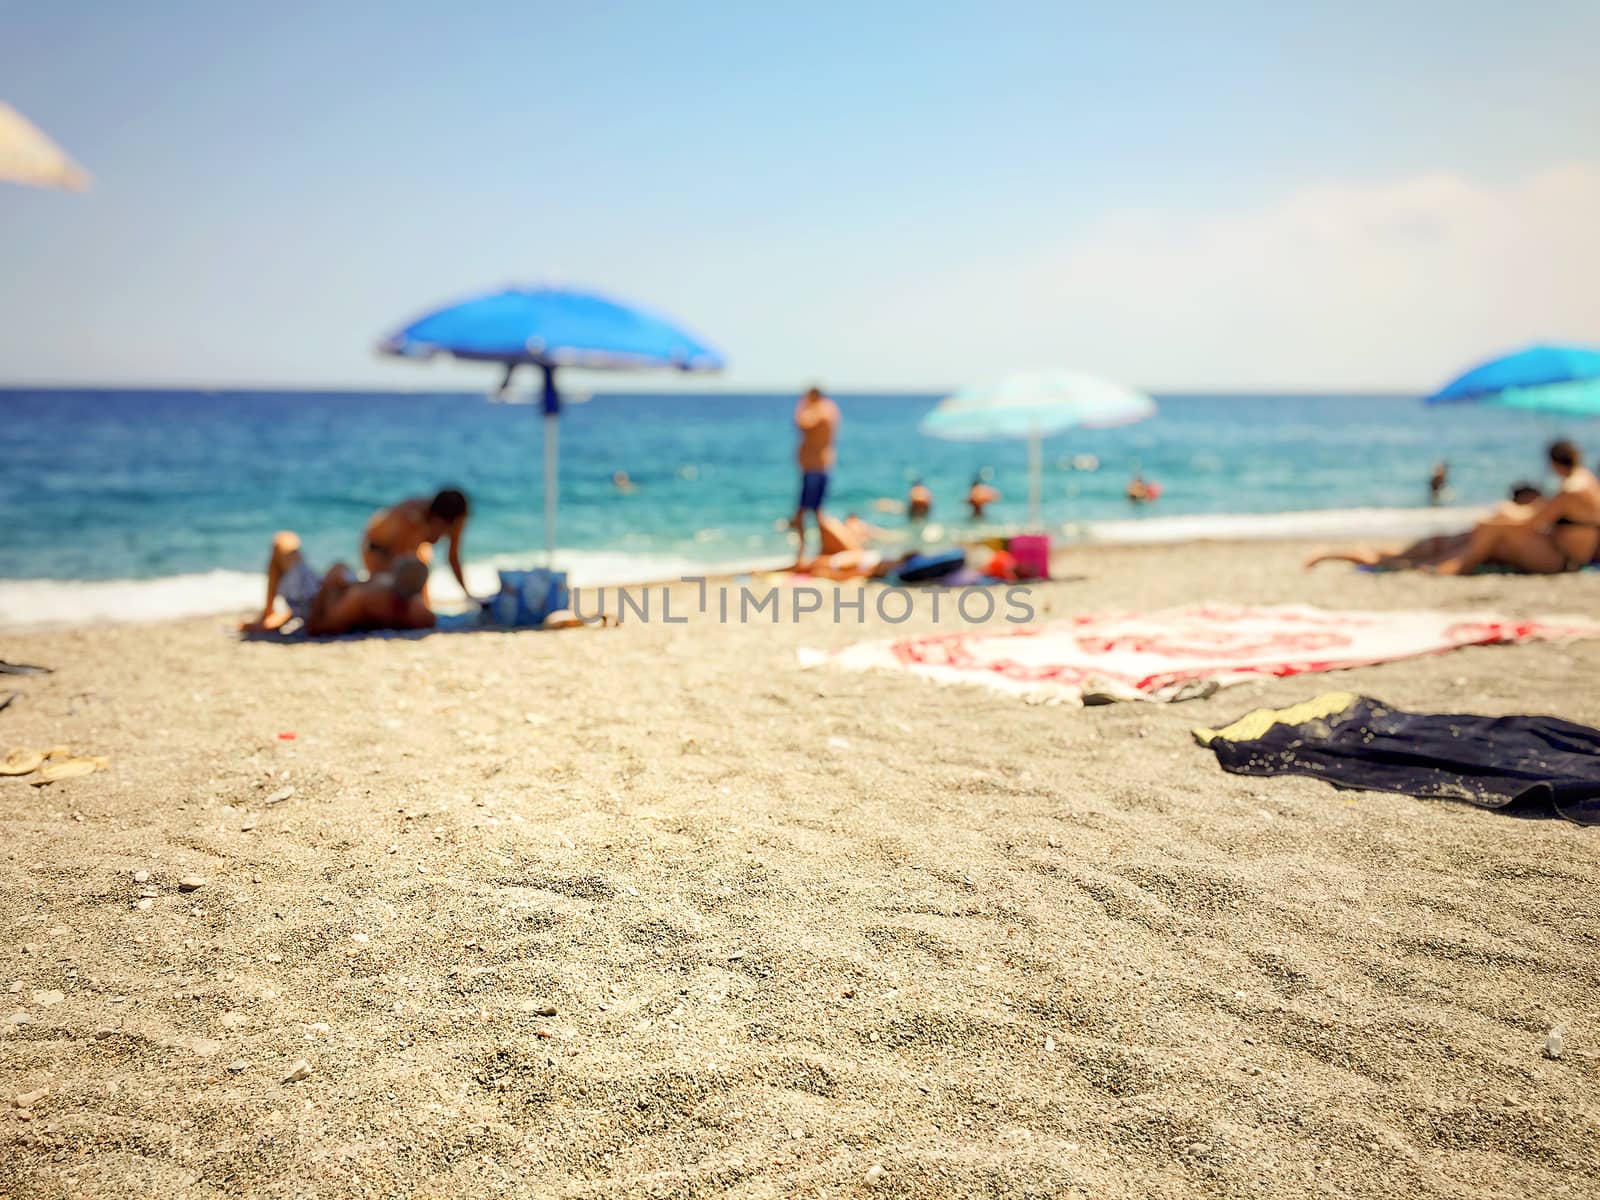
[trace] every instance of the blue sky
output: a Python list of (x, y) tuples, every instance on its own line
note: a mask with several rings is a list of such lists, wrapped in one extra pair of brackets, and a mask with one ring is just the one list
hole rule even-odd
[(402, 0), (362, 12), (343, 5), (203, 3), (0, 5), (0, 95), (52, 134), (97, 180), (81, 197), (0, 185), (0, 381), (476, 387), (484, 369), (382, 362), (370, 350), (377, 336), (434, 302), (509, 280), (559, 279), (598, 286), (676, 314), (730, 354), (726, 386), (943, 387), (1002, 368), (1056, 365), (1099, 370), (1156, 388), (1423, 387), (1480, 353), (1536, 338), (1600, 339), (1600, 226), (1600, 88), (1593, 83), (1600, 8), (1590, 0), (1518, 8), (1486, 3), (909, 5), (427, 4)]

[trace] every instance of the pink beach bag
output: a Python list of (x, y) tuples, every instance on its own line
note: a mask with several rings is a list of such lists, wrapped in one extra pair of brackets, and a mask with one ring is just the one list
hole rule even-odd
[(1010, 537), (1008, 548), (1016, 563), (1019, 576), (1026, 578), (1049, 579), (1051, 541), (1047, 534), (1029, 534)]

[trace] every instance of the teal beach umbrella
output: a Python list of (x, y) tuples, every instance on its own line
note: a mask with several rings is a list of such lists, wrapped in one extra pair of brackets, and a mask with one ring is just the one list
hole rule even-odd
[(1065, 371), (1015, 373), (985, 385), (964, 388), (941, 401), (923, 420), (919, 430), (926, 435), (953, 441), (1027, 440), (1029, 444), (1030, 488), (1030, 523), (1035, 529), (1041, 525), (1042, 439), (1075, 427), (1100, 428), (1129, 424), (1156, 415), (1156, 406), (1149, 396), (1130, 388), (1095, 376)]

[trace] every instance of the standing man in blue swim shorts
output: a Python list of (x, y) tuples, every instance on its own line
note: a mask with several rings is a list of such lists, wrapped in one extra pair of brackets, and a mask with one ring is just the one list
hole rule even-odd
[(829, 481), (829, 474), (836, 461), (835, 443), (840, 417), (839, 408), (817, 386), (811, 386), (799, 401), (795, 414), (795, 424), (800, 434), (797, 458), (801, 472), (800, 497), (792, 523), (800, 539), (796, 562), (806, 560), (805, 514), (810, 513), (813, 524), (817, 526), (820, 553), (822, 534), (819, 518)]

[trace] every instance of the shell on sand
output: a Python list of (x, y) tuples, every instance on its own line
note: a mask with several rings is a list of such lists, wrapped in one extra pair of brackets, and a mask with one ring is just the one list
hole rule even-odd
[(41, 752), (23, 749), (12, 749), (0, 763), (0, 776), (18, 776), (30, 774), (39, 768), (45, 760), (45, 755)]

